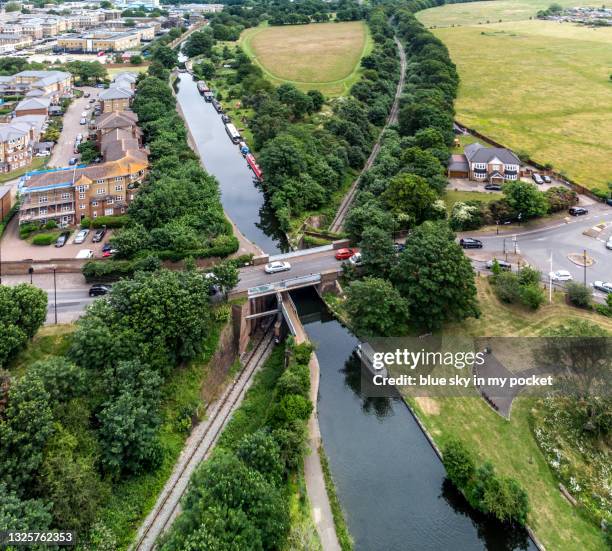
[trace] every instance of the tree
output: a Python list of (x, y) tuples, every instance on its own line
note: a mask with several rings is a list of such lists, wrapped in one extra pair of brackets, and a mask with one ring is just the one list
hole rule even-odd
[(592, 289), (580, 283), (574, 282), (569, 282), (566, 286), (567, 297), (571, 304), (580, 308), (590, 309), (592, 306)]
[(237, 456), (249, 467), (259, 472), (270, 482), (276, 485), (280, 485), (283, 475), (283, 464), (280, 457), (280, 449), (278, 444), (268, 431), (264, 429), (261, 429), (252, 434), (248, 434), (241, 439), (238, 445), (236, 452)]
[(473, 458), (465, 446), (460, 440), (453, 438), (444, 445), (443, 452), (443, 461), (449, 480), (458, 488), (465, 491), (473, 476), (475, 471), (475, 463)]
[(20, 11), (21, 7), (19, 3), (15, 2), (10, 2), (6, 4), (5, 9), (6, 13), (11, 12)]
[(445, 222), (426, 222), (414, 230), (406, 242), (406, 248), (399, 256), (399, 260), (392, 271), (391, 278), (402, 295), (408, 302), (411, 321), (417, 325), (431, 330), (440, 328), (445, 321), (459, 321), (469, 317), (478, 317), (480, 313), (477, 302), (473, 268), (454, 238), (454, 234)]
[(545, 215), (548, 210), (548, 204), (545, 195), (537, 189), (535, 185), (521, 180), (507, 182), (503, 187), (503, 192), (507, 202), (510, 207), (515, 213), (520, 214), (523, 219)]
[(174, 50), (166, 46), (161, 46), (156, 48), (152, 55), (152, 59), (157, 62), (162, 66), (167, 69), (171, 69), (178, 64), (178, 53)]
[(115, 233), (110, 240), (111, 245), (117, 252), (116, 254), (117, 258), (131, 258), (140, 252), (147, 249), (149, 245), (149, 235), (145, 228), (139, 224), (135, 224), (129, 227), (123, 228)]
[(189, 57), (194, 57), (200, 55), (210, 56), (215, 42), (212, 30), (207, 29), (205, 30), (192, 33), (187, 40), (183, 48), (184, 53)]
[(367, 278), (363, 280), (350, 282), (347, 292), (347, 299), (345, 303), (345, 308), (351, 320), (351, 327), (359, 336), (374, 337), (399, 336), (405, 334), (409, 317), (409, 308), (408, 303), (393, 286), (390, 282), (379, 278)]
[(232, 289), (238, 284), (239, 278), (239, 272), (233, 263), (229, 262), (223, 262), (217, 264), (213, 267), (212, 272), (214, 274), (216, 281), (224, 292), (226, 293)]
[(373, 226), (377, 227), (389, 233), (394, 230), (394, 220), (382, 207), (377, 201), (373, 200), (360, 205), (353, 206), (349, 212), (345, 221), (344, 228), (350, 238), (354, 242), (360, 242), (364, 231), (368, 227)]
[(381, 196), (382, 201), (390, 211), (396, 214), (403, 214), (408, 216), (411, 226), (419, 225), (426, 220), (436, 216), (434, 206), (438, 198), (437, 193), (431, 188), (423, 177), (412, 174), (400, 174), (392, 179), (388, 187)]
[(66, 69), (84, 84), (88, 84), (98, 82), (104, 80), (107, 76), (106, 68), (98, 61), (89, 62), (85, 61), (72, 61), (65, 64)]
[(87, 164), (91, 164), (94, 160), (100, 156), (97, 148), (94, 142), (89, 140), (83, 142), (79, 144), (78, 149), (79, 153), (81, 154), (81, 158), (80, 162)]
[(132, 55), (130, 58), (130, 63), (133, 65), (139, 65), (143, 63), (143, 59), (142, 56), (138, 55)]
[(318, 90), (310, 90), (306, 93), (311, 99), (314, 112), (319, 111), (325, 103), (325, 98), (323, 94)]
[(196, 65), (195, 69), (197, 73), (201, 74), (205, 79), (212, 79), (216, 73), (216, 69), (215, 65), (210, 61), (206, 60)]
[(0, 482), (0, 512), (0, 531), (16, 530), (23, 531), (34, 530), (43, 531), (49, 528), (52, 523), (52, 518), (49, 511), (50, 506), (41, 500), (22, 500), (17, 493), (9, 488), (4, 482)]
[(395, 256), (394, 243), (390, 235), (382, 229), (371, 226), (364, 230), (360, 244), (360, 251), (362, 255), (363, 267), (367, 274), (375, 277), (386, 278), (395, 262)]

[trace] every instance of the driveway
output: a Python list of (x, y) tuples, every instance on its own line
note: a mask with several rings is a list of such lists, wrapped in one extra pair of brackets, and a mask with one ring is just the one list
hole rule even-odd
[[(90, 105), (89, 100), (98, 97), (99, 89), (92, 87), (84, 87), (78, 88), (85, 93), (89, 92), (92, 98), (87, 98), (83, 97), (74, 99), (63, 118), (63, 128), (58, 142), (53, 150), (51, 158), (48, 164), (48, 168), (57, 168), (69, 166), (69, 160), (74, 157), (79, 157), (74, 152), (75, 141), (78, 134), (87, 135), (89, 131), (87, 125), (80, 125), (81, 114), (86, 110), (86, 106)], [(93, 109), (89, 109), (88, 113), (90, 118)]]

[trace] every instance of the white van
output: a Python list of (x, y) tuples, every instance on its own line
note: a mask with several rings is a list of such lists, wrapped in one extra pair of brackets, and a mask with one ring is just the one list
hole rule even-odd
[(93, 258), (94, 254), (94, 251), (90, 249), (82, 249), (77, 253), (76, 258), (77, 259), (89, 259)]

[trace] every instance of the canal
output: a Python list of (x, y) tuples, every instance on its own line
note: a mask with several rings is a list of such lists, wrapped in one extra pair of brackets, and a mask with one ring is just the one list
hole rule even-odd
[(190, 73), (179, 73), (177, 84), (177, 98), (205, 169), (218, 180), (224, 209), (227, 214), (246, 238), (257, 245), (266, 253), (273, 254), (287, 250), (285, 238), (268, 206), (265, 196), (254, 180), (253, 174), (236, 145), (232, 143), (227, 134), (220, 114), (216, 112), (211, 103), (206, 103), (198, 91), (195, 82)]
[(483, 550), (506, 551), (524, 549), (537, 550), (525, 531), (501, 524), (475, 511), (445, 478), (445, 469), (404, 402), (398, 398), (364, 398), (360, 391), (360, 361), (354, 353), (358, 340), (331, 315), (313, 290), (291, 293), (310, 340), (315, 344), (320, 367), (318, 414), (322, 438), (339, 495), (357, 551), (442, 551), (453, 549), (462, 551)]

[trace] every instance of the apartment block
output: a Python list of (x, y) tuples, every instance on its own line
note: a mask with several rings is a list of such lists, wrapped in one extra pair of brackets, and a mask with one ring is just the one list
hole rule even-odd
[(102, 51), (109, 52), (121, 52), (139, 47), (141, 42), (140, 33), (136, 30), (121, 32), (106, 31), (102, 30), (78, 35), (72, 34), (59, 37), (55, 49), (59, 51), (66, 51), (78, 53), (85, 52), (93, 53)]

